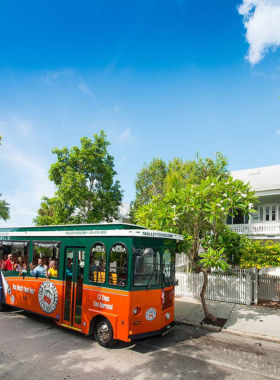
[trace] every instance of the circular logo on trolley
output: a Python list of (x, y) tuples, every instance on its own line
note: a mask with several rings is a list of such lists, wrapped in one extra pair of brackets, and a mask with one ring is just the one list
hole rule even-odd
[(50, 314), (55, 310), (58, 303), (58, 295), (57, 290), (55, 286), (52, 282), (48, 281), (44, 281), (41, 285), (39, 289), (38, 296), (38, 298), (40, 306), (45, 313)]
[(10, 286), (7, 288), (7, 292), (10, 296), (12, 292), (12, 291), (11, 287)]
[(149, 321), (151, 321), (155, 319), (156, 315), (156, 310), (154, 308), (150, 308), (146, 311), (145, 316), (145, 318)]

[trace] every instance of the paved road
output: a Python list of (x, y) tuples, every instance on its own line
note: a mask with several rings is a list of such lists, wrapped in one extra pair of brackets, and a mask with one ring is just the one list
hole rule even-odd
[(9, 380), (57, 379), (61, 380), (76, 379), (81, 380), (92, 379), (97, 380), (132, 379), (136, 380), (173, 379), (239, 379), (263, 379), (267, 378), (280, 379), (280, 344), (266, 342), (260, 342), (250, 339), (237, 337), (221, 333), (212, 333), (187, 326), (178, 326), (166, 336), (142, 341), (135, 344), (118, 343), (113, 349), (103, 349), (93, 339), (60, 327), (50, 320), (20, 311), (7, 311), (0, 313), (0, 379)]

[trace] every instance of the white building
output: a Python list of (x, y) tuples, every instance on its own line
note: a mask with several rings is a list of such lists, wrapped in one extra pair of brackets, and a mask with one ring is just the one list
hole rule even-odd
[(241, 179), (245, 184), (249, 182), (251, 187), (255, 192), (259, 202), (253, 206), (257, 212), (251, 216), (249, 218), (241, 215), (241, 213), (234, 218), (228, 217), (227, 223), (232, 230), (238, 233), (246, 235), (253, 239), (272, 240), (276, 242), (280, 242), (280, 165), (271, 166), (237, 171), (233, 171), (231, 174), (234, 179)]
[(130, 217), (129, 215), (130, 209), (130, 205), (128, 203), (122, 202), (121, 206), (119, 206), (118, 210), (119, 218), (113, 221), (114, 223), (118, 222), (123, 223), (131, 223)]

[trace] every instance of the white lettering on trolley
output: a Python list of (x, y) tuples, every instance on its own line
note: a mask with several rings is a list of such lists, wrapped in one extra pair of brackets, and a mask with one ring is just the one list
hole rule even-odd
[(27, 293), (33, 294), (35, 293), (35, 289), (30, 288), (25, 286), (21, 286), (13, 284), (13, 290), (14, 290)]
[[(97, 299), (98, 301), (93, 300), (93, 306), (98, 308), (110, 310), (113, 310), (113, 304), (109, 304), (105, 303), (104, 302), (110, 302), (110, 297), (106, 296), (102, 294), (97, 294)], [(105, 301), (103, 302), (100, 301)]]

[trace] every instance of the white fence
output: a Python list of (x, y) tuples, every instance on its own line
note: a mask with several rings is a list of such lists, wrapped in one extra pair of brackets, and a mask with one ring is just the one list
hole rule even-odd
[(280, 276), (268, 275), (259, 275), (258, 278), (259, 283), (258, 290), (258, 298), (264, 300), (280, 301)]
[[(251, 276), (237, 276), (215, 275), (208, 275), (208, 284), (205, 295), (205, 298), (211, 300), (222, 301), (250, 305), (252, 301), (252, 285)], [(175, 287), (176, 296), (182, 296), (199, 298), (203, 282), (203, 274), (196, 274), (176, 273), (176, 277), (179, 281), (179, 285)]]
[(265, 267), (267, 268), (262, 268), (260, 271), (262, 275), (267, 275), (280, 276), (280, 267)]

